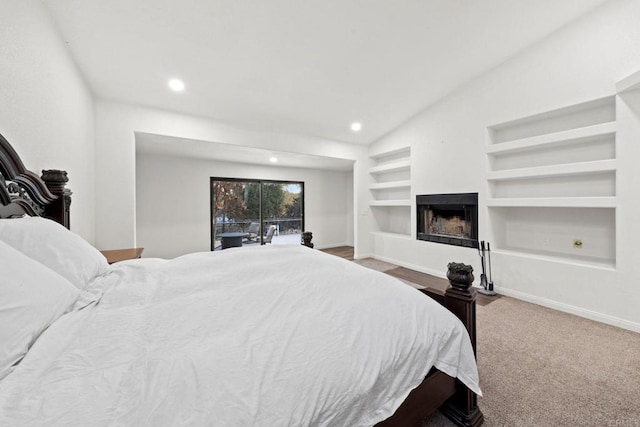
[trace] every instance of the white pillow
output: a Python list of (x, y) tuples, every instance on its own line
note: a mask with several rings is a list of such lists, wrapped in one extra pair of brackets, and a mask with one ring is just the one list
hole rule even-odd
[(37, 338), (46, 328), (68, 310), (75, 301), (80, 291), (66, 279), (8, 245), (0, 240), (0, 379), (10, 373), (13, 365), (20, 361)]
[(77, 287), (81, 289), (96, 276), (104, 273), (108, 268), (107, 260), (99, 251), (79, 236), (54, 221), (39, 217), (25, 217), (14, 219), (6, 219), (0, 220), (0, 239), (29, 257), (43, 264), (70, 281)]

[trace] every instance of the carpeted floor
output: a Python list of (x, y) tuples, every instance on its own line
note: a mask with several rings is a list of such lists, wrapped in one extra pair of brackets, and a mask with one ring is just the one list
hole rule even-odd
[[(640, 427), (640, 403), (636, 400), (640, 395), (640, 334), (624, 330), (506, 297), (502, 297), (488, 306), (477, 306), (478, 332), (477, 345), (478, 365), (484, 397), (479, 399), (479, 405), (485, 417), (485, 426), (609, 426)], [(454, 426), (445, 417), (438, 413), (427, 420), (426, 426)]]
[[(635, 333), (507, 297), (491, 298), (491, 303), (477, 304), (477, 361), (484, 397), (479, 398), (479, 405), (485, 417), (485, 427), (557, 427), (561, 426), (640, 427), (640, 344), (640, 334)], [(371, 259), (354, 261), (364, 266), (389, 273), (394, 271), (395, 265)], [(439, 413), (435, 413), (424, 422), (426, 427), (450, 427), (455, 425)], [(326, 251), (347, 258), (345, 247)]]

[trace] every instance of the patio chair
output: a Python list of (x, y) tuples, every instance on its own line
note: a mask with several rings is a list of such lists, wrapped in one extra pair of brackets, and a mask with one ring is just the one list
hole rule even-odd
[(255, 242), (259, 236), (260, 230), (260, 224), (257, 222), (251, 222), (247, 232), (249, 235), (246, 240), (246, 241), (251, 242)]
[(266, 234), (263, 239), (263, 244), (270, 243), (271, 243), (271, 241), (276, 229), (276, 225), (271, 225), (268, 230)]

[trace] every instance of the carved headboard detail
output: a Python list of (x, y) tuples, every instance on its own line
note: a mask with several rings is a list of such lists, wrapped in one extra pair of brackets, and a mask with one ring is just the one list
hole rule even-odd
[(68, 180), (66, 171), (49, 170), (43, 171), (42, 179), (36, 174), (26, 168), (17, 153), (5, 138), (0, 134), (0, 218), (7, 218), (24, 215), (37, 216), (44, 216), (54, 220), (69, 228), (69, 209), (72, 192), (64, 187)]

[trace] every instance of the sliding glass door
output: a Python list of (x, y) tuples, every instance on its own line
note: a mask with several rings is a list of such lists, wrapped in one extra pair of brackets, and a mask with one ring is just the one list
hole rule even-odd
[(211, 189), (211, 249), (215, 250), (236, 246), (248, 246), (258, 244), (281, 244), (300, 243), (300, 235), (304, 228), (304, 182), (299, 182), (226, 178), (212, 178), (210, 179)]

